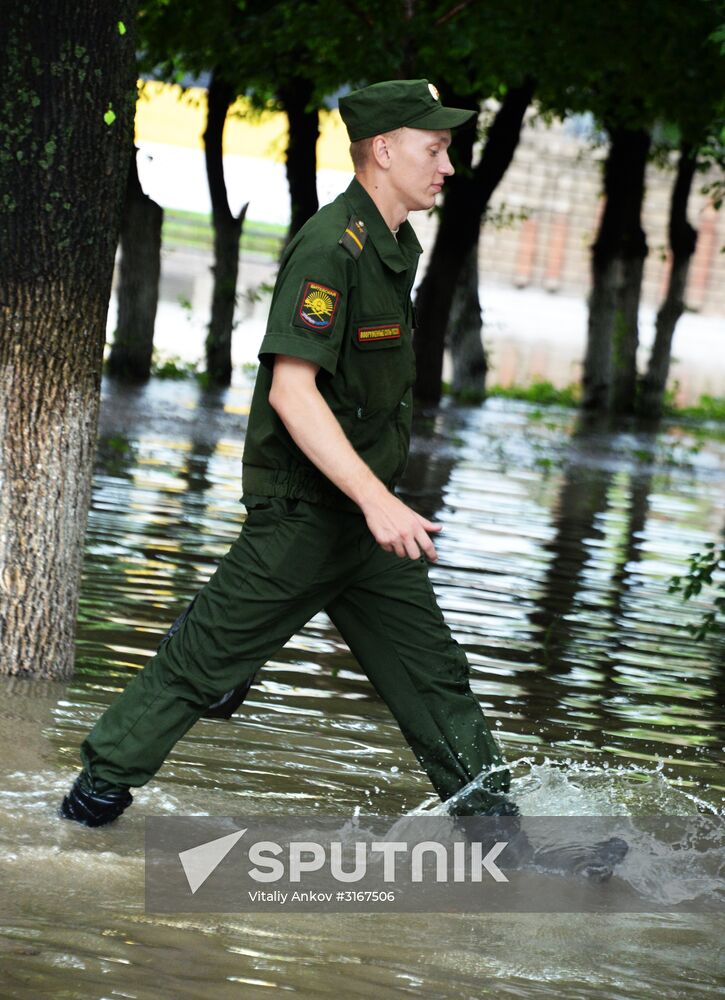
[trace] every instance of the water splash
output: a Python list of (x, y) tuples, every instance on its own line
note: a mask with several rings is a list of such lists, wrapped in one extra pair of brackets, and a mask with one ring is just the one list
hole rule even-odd
[[(524, 756), (507, 765), (513, 776), (510, 793), (524, 816), (625, 816), (652, 815), (688, 816), (702, 814), (725, 815), (704, 798), (673, 785), (666, 777), (662, 761), (651, 768), (634, 763), (611, 765), (603, 765), (571, 758), (557, 759)], [(443, 814), (460, 799), (481, 788), (487, 775), (505, 770), (505, 765), (479, 776), (453, 796), (446, 805), (431, 797), (413, 810), (412, 814), (424, 813)]]
[[(536, 817), (533, 866), (550, 873), (556, 870), (550, 858), (576, 855), (606, 837), (623, 837), (629, 846), (625, 860), (616, 866), (616, 876), (625, 895), (630, 891), (651, 903), (654, 909), (700, 906), (720, 912), (725, 904), (725, 890), (721, 875), (725, 862), (725, 826), (723, 812), (696, 794), (674, 786), (666, 777), (662, 761), (649, 769), (638, 764), (601, 765), (574, 759), (557, 760), (522, 757), (509, 765), (513, 775), (510, 796), (519, 807), (526, 828), (526, 818)], [(461, 798), (482, 787), (488, 774), (482, 774), (444, 804), (429, 798), (409, 815), (443, 815)], [(591, 817), (571, 825), (572, 842), (562, 846), (562, 817)], [(540, 817), (552, 817), (551, 824), (537, 822)]]

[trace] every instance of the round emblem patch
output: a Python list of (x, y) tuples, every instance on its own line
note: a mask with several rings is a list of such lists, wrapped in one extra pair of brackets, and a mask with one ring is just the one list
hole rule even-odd
[(432, 96), (436, 101), (440, 100), (440, 97), (438, 89), (432, 83), (428, 83), (428, 88)]
[(340, 293), (336, 290), (312, 281), (307, 281), (304, 286), (298, 307), (298, 315), (305, 325), (319, 331), (331, 329), (339, 303)]

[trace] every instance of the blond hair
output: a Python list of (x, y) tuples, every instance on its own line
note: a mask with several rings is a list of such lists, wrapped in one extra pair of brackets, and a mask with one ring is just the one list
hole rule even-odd
[[(370, 136), (351, 143), (349, 149), (355, 173), (361, 173), (369, 166), (372, 152), (372, 144), (375, 136)], [(390, 142), (396, 142), (402, 132), (402, 127), (383, 133), (378, 133)]]

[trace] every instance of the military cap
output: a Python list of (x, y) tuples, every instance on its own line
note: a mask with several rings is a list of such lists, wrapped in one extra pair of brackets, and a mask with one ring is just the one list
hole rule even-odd
[(352, 92), (339, 99), (339, 110), (352, 142), (403, 127), (437, 130), (457, 127), (470, 119), (476, 114), (474, 110), (444, 107), (441, 103), (439, 93), (435, 86), (424, 79), (383, 81)]

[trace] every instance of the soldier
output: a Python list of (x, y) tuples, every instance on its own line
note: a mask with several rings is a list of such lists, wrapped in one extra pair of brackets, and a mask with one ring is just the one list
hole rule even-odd
[(470, 685), (468, 662), (445, 623), (428, 577), (427, 562), (437, 559), (431, 536), (440, 528), (405, 505), (394, 493), (406, 463), (410, 437), (414, 370), (412, 289), (421, 248), (407, 217), (410, 211), (431, 208), (452, 168), (448, 155), (451, 129), (469, 120), (475, 112), (443, 107), (436, 88), (425, 80), (379, 82), (340, 99), (340, 112), (349, 133), (355, 176), (347, 190), (308, 221), (288, 246), (281, 263), (262, 345), (243, 458), (243, 498), (249, 514), (240, 534), (214, 574), (154, 656), (101, 717), (80, 748), (84, 768), (61, 806), (61, 816), (94, 826), (113, 821), (133, 800), (128, 788), (148, 783), (178, 740), (202, 716), (239, 703), (257, 671), (317, 612), (324, 608), (397, 721), (409, 745), (444, 802), (479, 777), (466, 795), (456, 797), (456, 813), (517, 813), (516, 805), (505, 795), (511, 779)]

